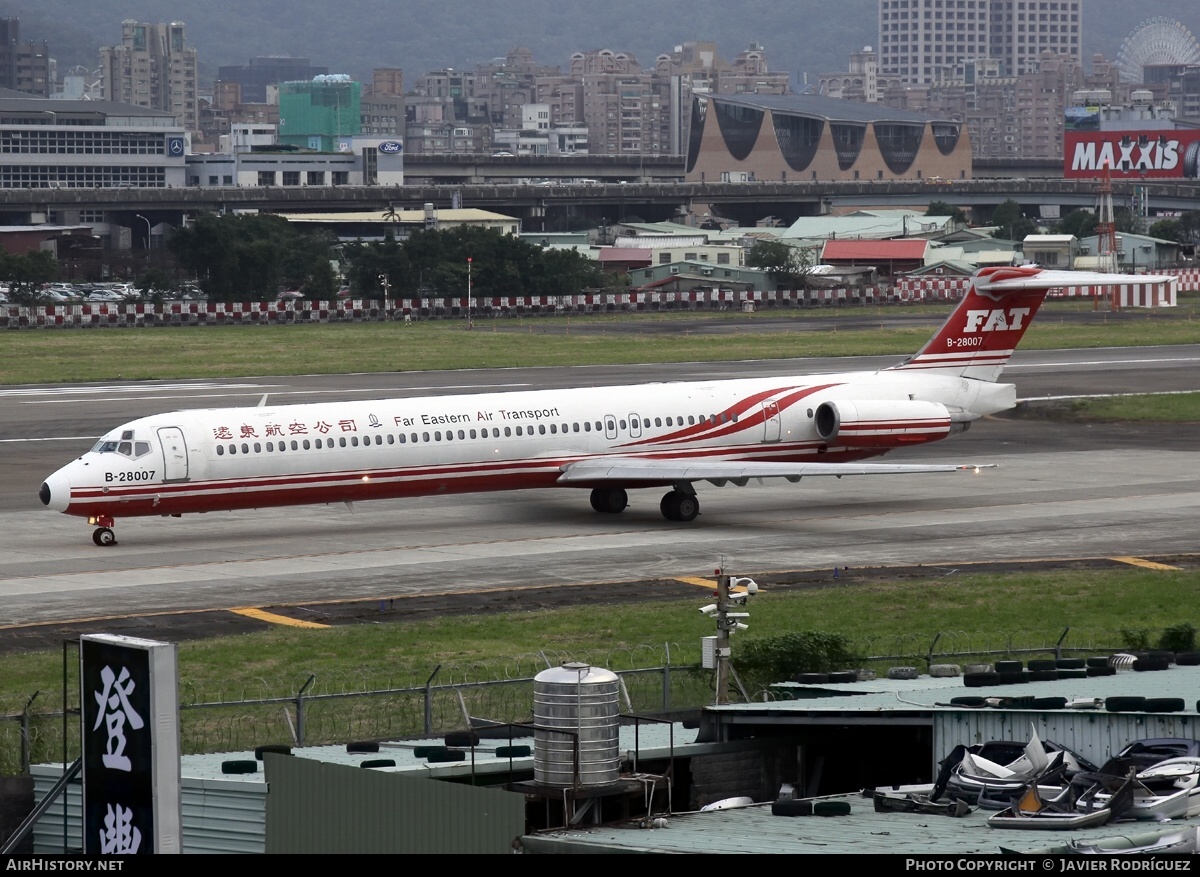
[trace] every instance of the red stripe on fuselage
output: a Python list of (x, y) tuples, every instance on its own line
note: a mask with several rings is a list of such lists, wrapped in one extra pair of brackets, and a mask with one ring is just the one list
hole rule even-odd
[[(114, 517), (161, 515), (436, 495), (555, 487), (563, 466), (581, 458), (566, 458), (477, 463), (424, 468), (303, 473), (299, 475), (181, 482), (125, 488), (74, 488), (66, 513), (81, 516), (110, 515)], [(810, 461), (818, 456), (824, 462), (849, 462), (876, 456), (884, 451), (856, 448), (820, 450), (824, 445), (818, 442), (765, 445), (751, 444), (740, 447), (679, 449), (631, 454), (635, 458), (662, 459), (718, 459), (734, 461)]]

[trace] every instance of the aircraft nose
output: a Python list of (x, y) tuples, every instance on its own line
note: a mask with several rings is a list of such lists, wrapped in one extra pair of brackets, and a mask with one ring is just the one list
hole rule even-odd
[(70, 502), (70, 483), (63, 470), (59, 470), (47, 478), (39, 490), (39, 497), (43, 504), (56, 511), (65, 511)]

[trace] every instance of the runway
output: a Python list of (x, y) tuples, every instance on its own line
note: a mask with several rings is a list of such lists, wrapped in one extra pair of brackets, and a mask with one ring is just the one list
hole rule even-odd
[[(648, 581), (709, 574), (716, 565), (744, 575), (792, 570), (1124, 555), (1167, 557), (1198, 551), (1195, 522), (1200, 516), (1200, 457), (1194, 429), (1128, 425), (1075, 426), (1033, 418), (990, 418), (948, 441), (891, 455), (887, 460), (998, 463), (1000, 468), (975, 474), (818, 479), (743, 488), (697, 485), (703, 514), (692, 524), (668, 523), (658, 513), (659, 490), (632, 491), (630, 508), (619, 517), (593, 513), (585, 491), (553, 490), (384, 502), (191, 516), (117, 520), (118, 546), (94, 547), (86, 522), (47, 511), (36, 498), (42, 479), (109, 428), (135, 417), (172, 409), (256, 404), (265, 393), (276, 403), (453, 392), (759, 376), (874, 368), (897, 360), (882, 358), (334, 376), (0, 388), (0, 525), (6, 550), (0, 554), (0, 626), (244, 606), (270, 606), (594, 582)], [(1024, 399), (1112, 393), (1200, 391), (1200, 346), (1017, 353), (1005, 375)]]

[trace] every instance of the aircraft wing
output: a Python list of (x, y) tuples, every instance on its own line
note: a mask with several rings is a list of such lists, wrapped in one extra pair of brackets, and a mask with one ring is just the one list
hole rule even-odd
[(747, 479), (780, 478), (796, 481), (803, 477), (821, 476), (927, 474), (995, 468), (995, 464), (899, 464), (877, 463), (829, 463), (713, 461), (626, 457), (593, 458), (566, 464), (557, 480), (559, 484), (610, 482), (628, 483), (635, 482), (662, 483), (666, 482), (699, 481), (745, 483)]

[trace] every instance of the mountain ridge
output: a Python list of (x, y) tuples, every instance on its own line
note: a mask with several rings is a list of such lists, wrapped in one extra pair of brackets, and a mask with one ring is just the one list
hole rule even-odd
[[(85, 5), (75, 0), (0, 0), (0, 17), (20, 17), (22, 42), (46, 40), (62, 74), (73, 66), (98, 67), (98, 47), (119, 42), (122, 19), (157, 22), (181, 20), (187, 25), (187, 43), (198, 50), (203, 80), (212, 80), (219, 65), (246, 64), (251, 56), (292, 55), (310, 58), (311, 63), (368, 80), (372, 67), (401, 66), (409, 85), (426, 71), (448, 67), (470, 70), (519, 46), (529, 47), (539, 65), (567, 67), (571, 52), (605, 48), (633, 53), (643, 67), (652, 67), (655, 57), (688, 40), (716, 41), (721, 57), (729, 61), (755, 41), (764, 46), (771, 69), (790, 71), (797, 89), (820, 73), (845, 70), (849, 54), (878, 41), (877, 0), (843, 0), (835, 5), (821, 0), (740, 0), (735, 4), (710, 0), (659, 0), (651, 5), (637, 0), (611, 0), (602, 6), (547, 0), (444, 0), (436, 5), (399, 0), (239, 0), (235, 16), (224, 3), (185, 4), (175, 0), (97, 0)], [(1114, 60), (1121, 43), (1141, 21), (1159, 15), (1180, 20), (1196, 34), (1200, 29), (1200, 10), (1193, 0), (1143, 0), (1132, 13), (1126, 0), (1087, 0), (1084, 10), (1083, 55), (1087, 63), (1096, 52)]]

